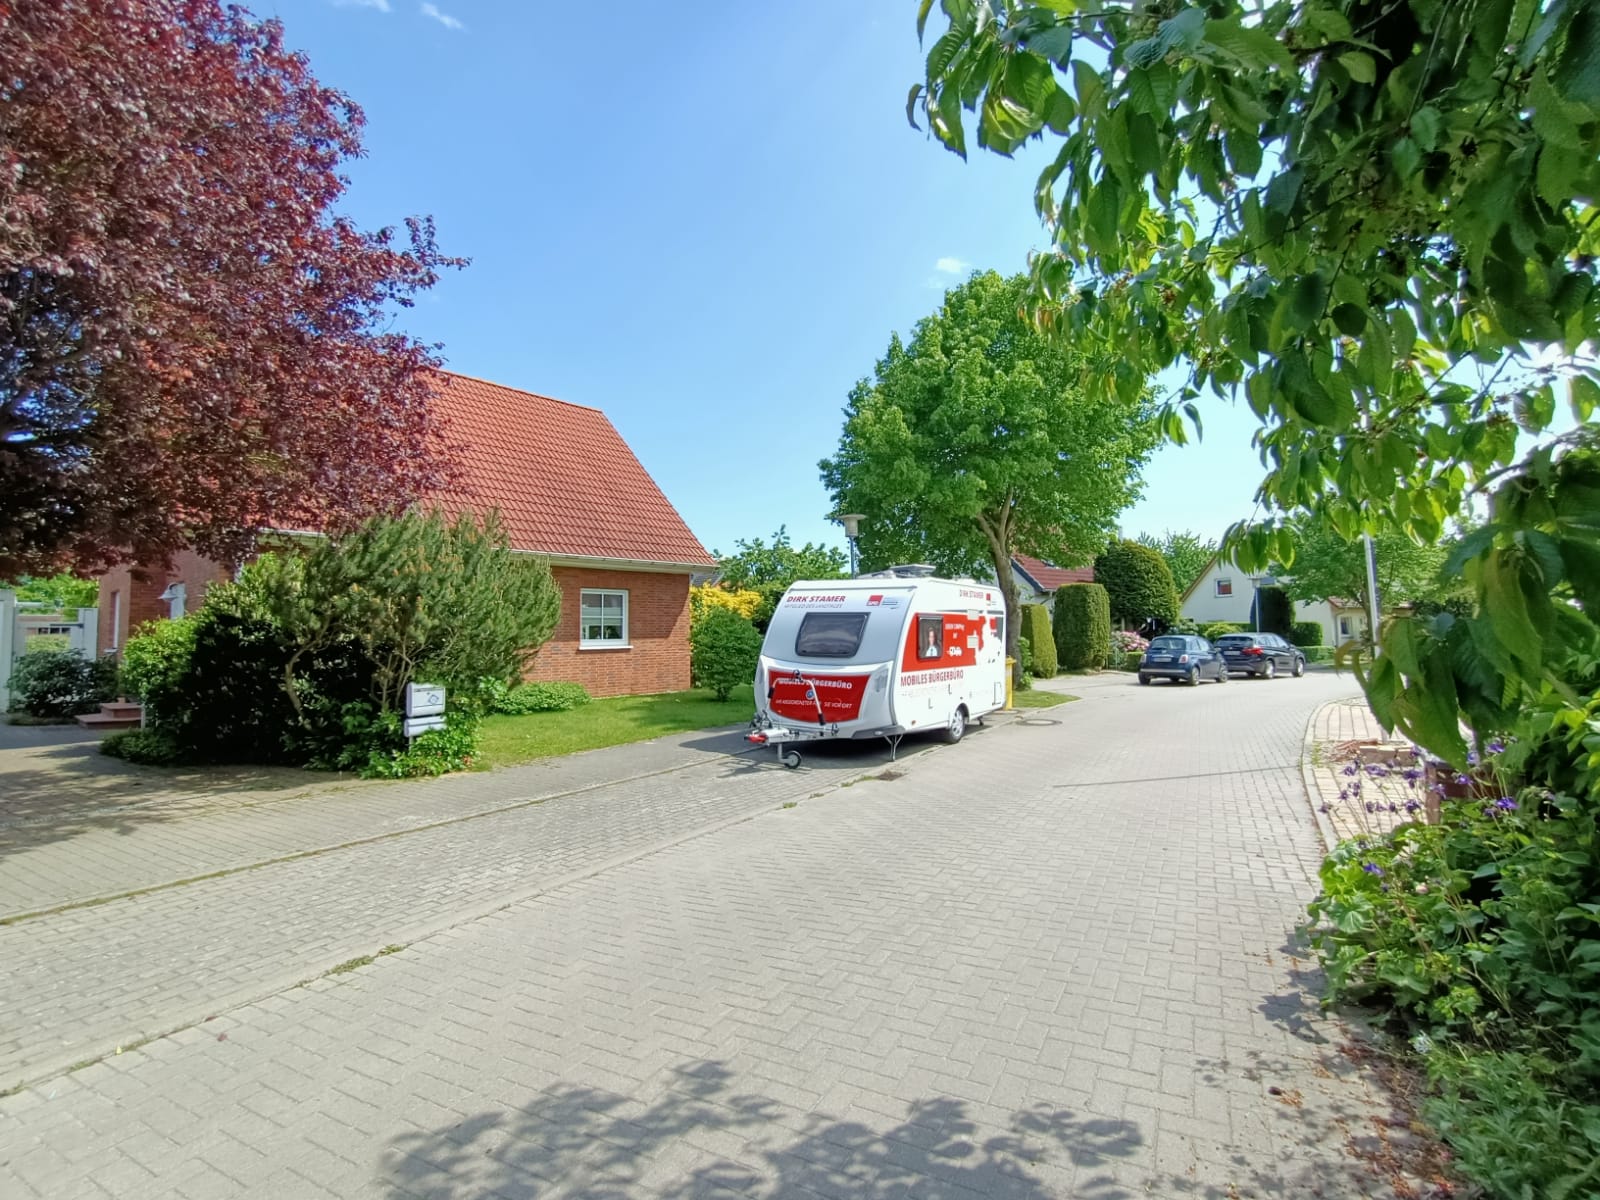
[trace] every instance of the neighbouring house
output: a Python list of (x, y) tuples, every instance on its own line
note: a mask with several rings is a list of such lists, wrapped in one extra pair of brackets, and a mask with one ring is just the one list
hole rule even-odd
[[(596, 696), (669, 692), (690, 687), (688, 590), (692, 576), (714, 569), (715, 563), (601, 410), (447, 372), (441, 373), (435, 395), (454, 442), (463, 447), (460, 493), (440, 499), (446, 509), (500, 510), (513, 549), (547, 557), (563, 598), (559, 626), (534, 663), (531, 680), (578, 682)], [(194, 612), (212, 583), (230, 577), (231, 569), (191, 553), (181, 553), (167, 569), (125, 566), (100, 578), (100, 648), (116, 652), (142, 622)]]
[[(1180, 597), (1180, 616), (1201, 624), (1224, 621), (1255, 627), (1256, 590), (1283, 582), (1270, 574), (1251, 575), (1233, 564), (1214, 556), (1208, 566)], [(1323, 628), (1323, 643), (1333, 647), (1364, 636), (1368, 622), (1359, 603), (1339, 600), (1294, 602), (1295, 621), (1315, 621)]]
[(1057, 567), (1045, 560), (1017, 553), (1011, 560), (1017, 587), (1019, 603), (1052, 605), (1055, 591), (1066, 584), (1094, 582), (1093, 566), (1067, 569)]

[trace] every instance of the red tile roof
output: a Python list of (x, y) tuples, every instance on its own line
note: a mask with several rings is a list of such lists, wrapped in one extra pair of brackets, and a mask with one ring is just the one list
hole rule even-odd
[(601, 411), (449, 372), (442, 372), (435, 396), (450, 442), (462, 447), (460, 489), (445, 500), (478, 510), (499, 507), (513, 548), (552, 555), (713, 567), (715, 563)]
[(1064, 584), (1094, 582), (1093, 567), (1066, 569), (1057, 567), (1041, 559), (1016, 553), (1012, 560), (1037, 586), (1041, 592), (1053, 592)]

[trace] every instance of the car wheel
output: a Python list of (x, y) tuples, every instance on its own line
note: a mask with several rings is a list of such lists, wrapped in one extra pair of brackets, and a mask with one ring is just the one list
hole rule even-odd
[(1276, 672), (1276, 666), (1275, 661), (1269, 658), (1265, 663), (1260, 672), (1260, 677), (1267, 680), (1273, 679)]
[(1151, 684), (1152, 680), (1148, 674), (1140, 673), (1138, 677), (1138, 681), (1140, 685), (1147, 686)]
[(943, 741), (948, 744), (956, 744), (961, 740), (965, 732), (967, 720), (966, 708), (958, 706), (956, 710), (951, 714), (949, 721), (943, 733)]
[(1306, 664), (1304, 659), (1297, 656), (1293, 669), (1293, 676), (1297, 678), (1304, 676), (1306, 668)]
[(1216, 678), (1216, 682), (1221, 683), (1225, 683), (1229, 680), (1229, 675), (1225, 665), (1218, 670)]
[(1200, 671), (1198, 666), (1190, 667), (1186, 680), (1187, 686), (1198, 686), (1200, 679)]

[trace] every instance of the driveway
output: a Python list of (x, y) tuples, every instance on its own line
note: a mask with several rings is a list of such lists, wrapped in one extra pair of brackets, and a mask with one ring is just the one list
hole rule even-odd
[[(538, 767), (353, 794), (355, 823), (432, 803), (427, 820), (341, 843), (261, 858), (223, 875), (18, 919), (0, 930), (4, 1063), (26, 1086), (0, 1101), (0, 1194), (30, 1196), (918, 1196), (1390, 1196), (1371, 1160), (1386, 1136), (1383, 1092), (1337, 1048), (1344, 1031), (1316, 1013), (1291, 936), (1312, 892), (1320, 847), (1298, 767), (1306, 721), (1317, 706), (1354, 690), (1349, 678), (1321, 675), (1197, 688), (1140, 688), (1127, 675), (1055, 681), (1085, 699), (994, 726), (889, 766), (881, 752), (853, 746), (789, 773), (705, 735), (570, 762), (564, 779)], [(122, 836), (175, 846), (192, 820), (181, 816)], [(106, 844), (93, 830), (46, 844), (51, 854)], [(316, 842), (313, 799), (291, 806), (302, 840)]]

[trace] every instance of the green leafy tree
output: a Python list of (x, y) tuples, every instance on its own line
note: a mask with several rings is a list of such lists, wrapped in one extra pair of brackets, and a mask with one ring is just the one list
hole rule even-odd
[(718, 579), (729, 591), (758, 590), (776, 585), (785, 588), (796, 580), (843, 578), (848, 572), (847, 554), (836, 547), (810, 543), (798, 546), (793, 545), (785, 526), (780, 526), (769, 543), (761, 538), (736, 540), (734, 554), (712, 553), (718, 562)]
[[(1368, 595), (1364, 542), (1360, 539), (1348, 540), (1326, 523), (1310, 519), (1294, 522), (1296, 545), (1293, 566), (1284, 585), (1292, 599), (1304, 601), (1343, 599), (1367, 605)], [(1445, 589), (1439, 577), (1449, 550), (1444, 545), (1422, 546), (1402, 532), (1387, 532), (1374, 539), (1379, 599), (1384, 607), (1436, 597)]]
[(11, 583), (0, 583), (0, 588), (14, 591), (18, 601), (51, 605), (65, 612), (84, 607), (93, 607), (98, 601), (98, 584), (95, 580), (82, 578), (68, 573), (59, 573), (48, 577), (22, 577)]
[(1105, 588), (1099, 584), (1067, 584), (1055, 592), (1053, 630), (1060, 668), (1068, 670), (1097, 670), (1107, 666), (1111, 652), (1111, 627), (1109, 598)]
[(1125, 626), (1138, 626), (1151, 617), (1168, 624), (1178, 616), (1178, 598), (1172, 574), (1160, 552), (1138, 542), (1115, 538), (1095, 560), (1095, 578), (1107, 591), (1112, 622)]
[(1256, 627), (1260, 630), (1289, 638), (1293, 628), (1293, 603), (1288, 593), (1281, 586), (1265, 586), (1257, 589), (1255, 599)]
[[(859, 543), (867, 565), (926, 561), (951, 574), (980, 573), (997, 579), (1006, 604), (1007, 654), (1015, 658), (1019, 610), (1011, 557), (1020, 550), (1059, 563), (1086, 562), (1103, 546), (1120, 512), (1138, 496), (1140, 470), (1157, 442), (1141, 380), (1127, 394), (1089, 395), (1080, 382), (1090, 363), (1064, 339), (1042, 335), (1018, 313), (1029, 288), (1024, 276), (1006, 279), (990, 271), (949, 291), (939, 312), (919, 322), (908, 344), (895, 337), (870, 380), (860, 381), (850, 395), (838, 453), (820, 464), (823, 479), (839, 509), (867, 514)], [(1104, 360), (1099, 367), (1115, 373), (1117, 365)]]
[[(1125, 370), (1085, 374), (1090, 391), (1133, 396), (1154, 371), (1180, 364), (1188, 374), (1160, 415), (1164, 433), (1180, 440), (1203, 392), (1246, 400), (1261, 422), (1263, 521), (1233, 528), (1224, 540), (1246, 570), (1293, 564), (1295, 534), (1279, 515), (1307, 509), (1344, 537), (1398, 531), (1431, 545), (1473, 492), (1488, 496), (1491, 516), (1449, 559), (1475, 594), (1471, 617), (1391, 618), (1363, 682), (1376, 714), (1458, 765), (1465, 760), (1462, 717), (1483, 737), (1554, 688), (1584, 718), (1566, 681), (1595, 637), (1600, 588), (1600, 458), (1586, 429), (1600, 400), (1598, 263), (1600, 259), (1600, 18), (1592, 1), (1495, 0), (1465, 6), (1425, 0), (1221, 0), (1206, 7), (943, 0), (944, 22), (906, 106), (948, 149), (966, 155), (965, 112), (976, 112), (976, 144), (1007, 155), (1038, 135), (1056, 149), (1034, 192), (1055, 244), (1033, 262), (1038, 322), (1071, 331), (1074, 346), (1123, 358)], [(1576, 429), (1556, 422), (1561, 386)], [(919, 33), (934, 5), (920, 0)]]
[(1160, 537), (1143, 533), (1134, 540), (1159, 552), (1166, 561), (1176, 588), (1180, 594), (1187, 590), (1209, 565), (1217, 550), (1217, 542), (1202, 538), (1191, 531), (1175, 531), (1168, 529)]

